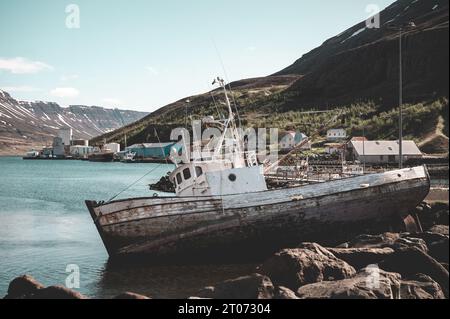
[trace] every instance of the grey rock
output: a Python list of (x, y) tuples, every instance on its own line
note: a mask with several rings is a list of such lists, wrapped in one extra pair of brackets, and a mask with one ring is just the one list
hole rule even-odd
[(433, 258), (416, 247), (409, 248), (402, 248), (397, 250), (380, 264), (381, 268), (387, 271), (396, 272), (401, 274), (405, 278), (411, 277), (418, 273), (421, 273), (429, 276), (440, 285), (447, 298), (448, 296), (449, 273), (440, 263)]
[(279, 286), (275, 288), (274, 295), (274, 299), (301, 299), (297, 296), (296, 296), (295, 292), (294, 292), (288, 288), (280, 286)]
[(401, 275), (394, 273), (389, 273), (377, 268), (367, 267), (357, 273), (354, 277), (336, 281), (325, 281), (307, 285), (300, 287), (297, 291), (297, 295), (302, 299), (400, 299), (400, 285)]
[(113, 298), (114, 299), (120, 299), (125, 300), (130, 299), (139, 300), (152, 299), (146, 296), (130, 292), (125, 292)]
[(198, 293), (198, 297), (202, 298), (225, 299), (272, 299), (274, 295), (274, 287), (269, 277), (258, 274), (253, 274), (251, 275), (225, 281), (220, 283), (213, 287), (209, 287), (205, 288)]
[(39, 290), (45, 287), (30, 275), (23, 275), (12, 280), (9, 285), (8, 289), (8, 293), (5, 299), (23, 299), (28, 298), (35, 294)]
[(401, 299), (445, 299), (445, 295), (442, 289), (438, 283), (428, 276), (422, 274), (418, 274), (413, 278), (409, 280), (401, 280)]
[(275, 285), (287, 287), (294, 290), (303, 285), (328, 280), (337, 280), (347, 278), (353, 276), (356, 272), (354, 268), (344, 261), (337, 258), (329, 251), (317, 244), (306, 243), (301, 246), (303, 248), (287, 249), (281, 250), (269, 259), (260, 267), (260, 271), (264, 274), (270, 277)]
[(327, 248), (333, 255), (340, 259), (345, 261), (356, 269), (360, 269), (373, 264), (377, 264), (382, 261), (388, 256), (394, 253), (394, 249), (387, 247), (383, 248)]
[(32, 299), (88, 299), (87, 297), (76, 291), (67, 288), (62, 286), (50, 286), (39, 290), (33, 295)]

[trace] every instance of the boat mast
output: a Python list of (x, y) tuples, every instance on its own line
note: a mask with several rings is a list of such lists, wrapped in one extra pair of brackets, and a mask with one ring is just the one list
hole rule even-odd
[(237, 153), (240, 155), (242, 152), (241, 144), (241, 140), (236, 127), (235, 119), (234, 114), (232, 110), (231, 104), (225, 84), (224, 80), (218, 77), (214, 80), (213, 85), (218, 83), (222, 88), (224, 93), (225, 99), (229, 114), (228, 118), (225, 122), (224, 126), (224, 130), (221, 136), (220, 142), (215, 152), (216, 157), (220, 153), (222, 145), (224, 141), (229, 128), (231, 128), (233, 136), (231, 136), (235, 139), (237, 147)]

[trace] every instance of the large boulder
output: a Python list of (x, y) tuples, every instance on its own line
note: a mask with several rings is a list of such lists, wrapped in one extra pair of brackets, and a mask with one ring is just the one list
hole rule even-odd
[(416, 247), (420, 249), (425, 252), (428, 252), (428, 248), (425, 241), (421, 238), (411, 236), (407, 236), (410, 234), (390, 233), (385, 233), (378, 235), (360, 235), (355, 238), (346, 244), (348, 248), (388, 248), (397, 249), (407, 247)]
[(387, 247), (383, 248), (327, 248), (333, 255), (340, 259), (345, 261), (356, 269), (364, 268), (369, 265), (376, 264), (382, 261), (388, 256), (394, 253), (394, 249)]
[(35, 294), (39, 290), (45, 287), (31, 276), (27, 275), (23, 275), (12, 280), (9, 285), (8, 289), (8, 293), (5, 299), (24, 299), (29, 298)]
[(409, 248), (401, 248), (396, 250), (395, 253), (386, 258), (380, 265), (381, 268), (387, 271), (396, 272), (401, 274), (405, 278), (413, 276), (416, 274), (421, 273), (429, 276), (440, 285), (448, 298), (449, 273), (440, 263), (433, 258), (416, 247), (411, 247)]
[(400, 294), (402, 299), (445, 299), (445, 295), (441, 288), (439, 284), (434, 281), (433, 279), (428, 276), (421, 274), (419, 274), (414, 277), (408, 280), (401, 280), (401, 292)]
[(225, 281), (220, 283), (213, 287), (207, 287), (203, 289), (198, 293), (198, 297), (202, 298), (223, 299), (272, 299), (274, 296), (274, 287), (269, 277), (258, 274), (253, 274), (251, 275)]
[(431, 206), (425, 203), (417, 208), (419, 208), (417, 212), (420, 220), (425, 230), (435, 225), (449, 225), (449, 204), (445, 202), (435, 202)]
[(402, 236), (412, 238), (418, 238), (423, 240), (428, 248), (428, 254), (437, 260), (441, 262), (448, 262), (449, 258), (449, 244), (448, 246), (449, 236), (445, 234), (448, 233), (448, 226), (439, 225), (435, 226), (426, 232), (414, 234), (402, 234)]
[(354, 277), (336, 281), (325, 281), (311, 284), (300, 287), (297, 291), (297, 295), (302, 299), (400, 299), (400, 285), (401, 275), (394, 273), (386, 272), (376, 267), (366, 267), (357, 273)]
[(288, 288), (280, 286), (276, 287), (275, 286), (274, 295), (274, 299), (301, 299), (297, 296), (296, 296), (295, 292), (294, 292)]
[(329, 251), (317, 244), (305, 243), (298, 248), (292, 249), (285, 249), (278, 252), (264, 263), (260, 268), (260, 272), (270, 277), (274, 284), (278, 286), (283, 286), (295, 291), (299, 287), (308, 284), (322, 281), (343, 279), (353, 276), (356, 272), (354, 268), (344, 261), (337, 258)]
[(434, 242), (429, 245), (429, 252), (430, 256), (431, 256), (442, 263), (449, 263), (449, 239), (448, 237), (438, 241)]
[(63, 286), (50, 286), (39, 290), (34, 294), (32, 298), (35, 299), (88, 299), (87, 297), (76, 291), (67, 288)]

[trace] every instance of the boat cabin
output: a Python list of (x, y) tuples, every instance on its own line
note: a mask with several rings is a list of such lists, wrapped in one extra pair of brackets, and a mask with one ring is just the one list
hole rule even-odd
[(262, 166), (256, 166), (235, 168), (231, 163), (219, 162), (193, 162), (179, 167), (171, 174), (170, 179), (174, 183), (177, 196), (183, 197), (196, 196), (215, 196), (255, 192), (268, 190), (265, 180)]

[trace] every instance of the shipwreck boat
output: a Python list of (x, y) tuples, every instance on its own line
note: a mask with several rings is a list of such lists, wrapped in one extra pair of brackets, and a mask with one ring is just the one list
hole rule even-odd
[(391, 222), (393, 218), (407, 217), (429, 192), (430, 179), (425, 166), (355, 177), (296, 187), (268, 190), (263, 169), (259, 164), (254, 153), (245, 151), (239, 135), (225, 87), (221, 80), (229, 110), (229, 118), (215, 123), (222, 126), (222, 135), (208, 158), (202, 155), (179, 165), (169, 176), (175, 186), (176, 196), (167, 197), (132, 198), (107, 202), (85, 201), (110, 257), (144, 256), (154, 260), (173, 257), (195, 259), (205, 257), (210, 261), (215, 257), (263, 256), (281, 248), (293, 246), (303, 241), (332, 242)]

